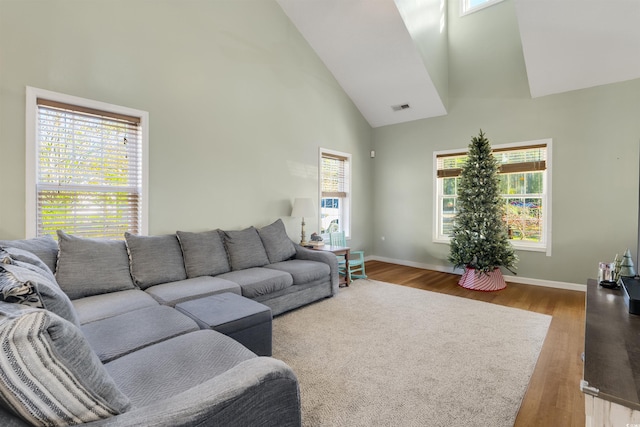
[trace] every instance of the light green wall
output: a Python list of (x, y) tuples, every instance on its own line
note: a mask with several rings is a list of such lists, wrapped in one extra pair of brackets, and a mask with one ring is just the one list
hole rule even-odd
[[(24, 237), (25, 91), (26, 85), (148, 111), (150, 115), (150, 234), (217, 228), (234, 229), (251, 225), (261, 226), (282, 217), (292, 238), (299, 237), (299, 219), (288, 218), (294, 197), (318, 197), (318, 148), (323, 147), (353, 154), (353, 247), (369, 248), (371, 217), (370, 157), (371, 128), (274, 0), (60, 0), (36, 1), (0, 0), (0, 201), (0, 238)], [(308, 234), (317, 229), (317, 219), (307, 219)]]
[(441, 117), (374, 129), (373, 146), (377, 153), (374, 164), (374, 253), (379, 256), (442, 267), (447, 266), (448, 245), (432, 243), (433, 205), (433, 151), (466, 147), (482, 127), (493, 145), (546, 138), (553, 138), (553, 170), (552, 257), (541, 253), (518, 251), (520, 259), (518, 273), (521, 277), (582, 284), (596, 274), (598, 261), (612, 260), (615, 254), (630, 248), (635, 258), (638, 214), (638, 173), (640, 129), (640, 79), (534, 99), (530, 98), (513, 2), (506, 1), (465, 17), (459, 18), (456, 1), (449, 2), (449, 115)]

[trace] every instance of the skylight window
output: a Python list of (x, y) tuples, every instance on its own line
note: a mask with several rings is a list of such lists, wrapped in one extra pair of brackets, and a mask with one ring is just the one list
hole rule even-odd
[(503, 1), (504, 0), (460, 0), (461, 2), (460, 13), (460, 17), (477, 11)]

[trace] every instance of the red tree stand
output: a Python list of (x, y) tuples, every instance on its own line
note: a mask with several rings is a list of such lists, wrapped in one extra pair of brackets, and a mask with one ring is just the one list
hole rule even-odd
[(487, 292), (500, 290), (506, 288), (506, 283), (499, 267), (488, 273), (480, 272), (479, 275), (475, 269), (467, 267), (458, 283), (463, 288), (481, 291), (487, 291)]

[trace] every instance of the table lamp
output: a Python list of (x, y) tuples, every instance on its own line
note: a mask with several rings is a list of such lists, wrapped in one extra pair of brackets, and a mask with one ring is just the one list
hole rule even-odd
[(293, 217), (302, 217), (301, 228), (301, 238), (300, 245), (304, 246), (308, 244), (306, 240), (305, 232), (304, 228), (305, 224), (304, 217), (310, 217), (315, 216), (315, 209), (311, 198), (296, 198), (293, 207), (291, 215)]

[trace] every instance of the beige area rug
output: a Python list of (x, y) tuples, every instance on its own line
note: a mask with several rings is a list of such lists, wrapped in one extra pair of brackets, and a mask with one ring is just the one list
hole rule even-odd
[(512, 426), (536, 362), (551, 320), (551, 316), (370, 280), (358, 280), (348, 288), (342, 288), (337, 295), (275, 318), (273, 325), (273, 356), (288, 363), (297, 374), (300, 384), (304, 426)]

